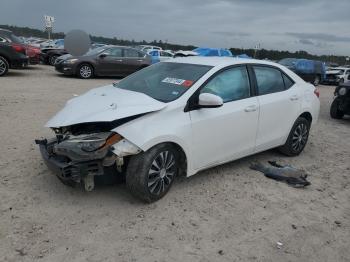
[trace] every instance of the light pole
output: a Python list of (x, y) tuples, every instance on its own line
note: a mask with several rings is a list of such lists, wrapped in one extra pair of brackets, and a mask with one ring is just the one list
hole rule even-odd
[(44, 15), (45, 27), (45, 29), (48, 33), (48, 37), (49, 41), (51, 39), (51, 35), (53, 26), (55, 19), (54, 17), (50, 16)]

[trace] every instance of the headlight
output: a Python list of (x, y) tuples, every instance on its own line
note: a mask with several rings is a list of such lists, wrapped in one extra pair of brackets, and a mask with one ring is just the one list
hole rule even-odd
[(72, 64), (76, 62), (78, 59), (67, 59), (69, 60), (65, 60), (64, 63), (68, 64)]
[(121, 140), (122, 138), (119, 134), (113, 133), (111, 133), (107, 132), (109, 133), (104, 133), (88, 135), (80, 138), (71, 139), (66, 141), (72, 143), (77, 143), (77, 147), (78, 147), (83, 151), (88, 152), (92, 152), (105, 148), (114, 144)]
[(343, 87), (338, 90), (338, 94), (341, 96), (344, 96), (346, 94), (347, 90), (345, 87)]

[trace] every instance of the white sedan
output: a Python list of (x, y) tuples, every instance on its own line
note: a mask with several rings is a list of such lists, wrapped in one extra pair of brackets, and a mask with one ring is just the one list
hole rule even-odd
[(150, 202), (158, 200), (168, 192), (176, 176), (183, 174), (190, 176), (204, 169), (273, 148), (279, 148), (281, 152), (289, 156), (299, 155), (307, 144), (310, 127), (317, 122), (320, 103), (318, 98), (319, 94), (314, 86), (305, 82), (297, 75), (285, 67), (275, 63), (256, 60), (215, 57), (188, 57), (174, 59), (153, 65), (135, 73), (115, 84), (95, 89), (68, 101), (64, 108), (49, 121), (46, 126), (52, 128), (56, 135), (54, 139), (37, 140), (44, 160), (63, 182), (70, 184), (82, 183), (87, 191), (94, 189), (94, 177), (104, 175), (106, 169), (115, 170), (114, 176), (125, 176), (126, 184), (132, 194), (145, 201)]

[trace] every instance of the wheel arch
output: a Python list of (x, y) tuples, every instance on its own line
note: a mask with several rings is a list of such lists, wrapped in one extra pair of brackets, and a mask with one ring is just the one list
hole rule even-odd
[(297, 118), (302, 117), (306, 119), (310, 122), (310, 126), (312, 123), (312, 119), (313, 121), (312, 114), (308, 111), (304, 111), (303, 113), (298, 116), (299, 117)]

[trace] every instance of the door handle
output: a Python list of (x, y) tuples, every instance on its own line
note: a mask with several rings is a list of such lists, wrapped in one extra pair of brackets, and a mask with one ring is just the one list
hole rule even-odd
[(139, 62), (140, 62), (144, 61), (141, 59), (136, 60)]
[(118, 62), (123, 62), (123, 60), (121, 59), (118, 59), (114, 61)]
[(299, 99), (300, 98), (296, 95), (294, 95), (290, 97), (291, 102), (292, 101), (295, 101)]
[(252, 105), (247, 107), (243, 110), (246, 112), (253, 112), (257, 110), (257, 106), (256, 105)]

